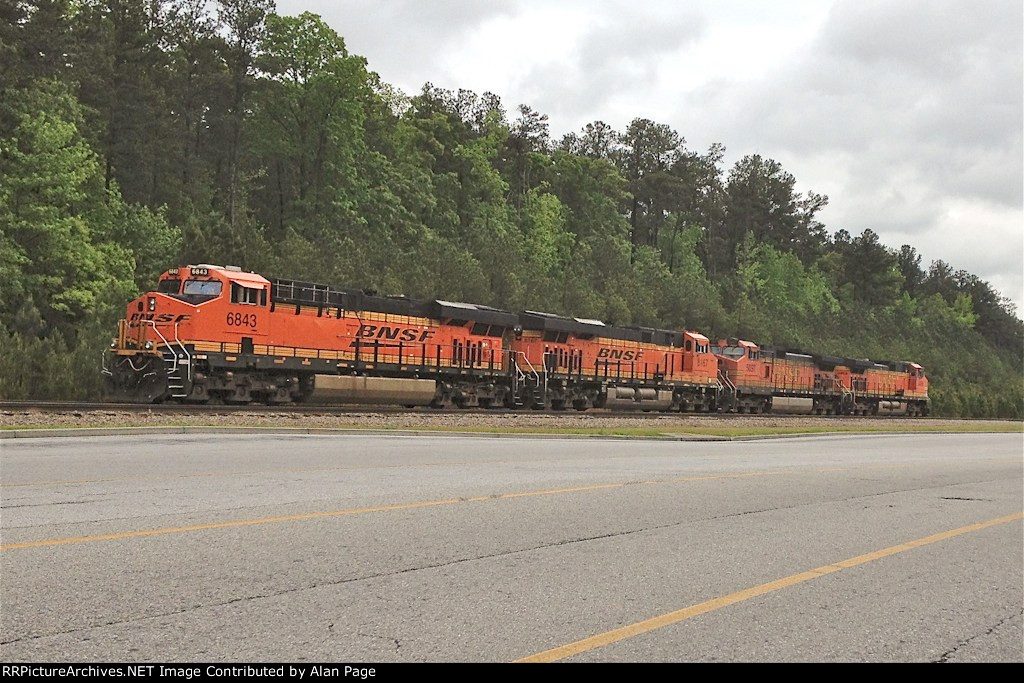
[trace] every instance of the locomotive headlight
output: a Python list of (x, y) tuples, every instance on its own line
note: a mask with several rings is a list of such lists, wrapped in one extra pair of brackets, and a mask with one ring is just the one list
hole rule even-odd
[(154, 311), (156, 306), (156, 304), (155, 297), (148, 297), (148, 310), (150, 311)]
[(146, 341), (144, 345), (144, 349), (147, 350), (151, 350), (153, 347), (153, 342), (151, 341)]

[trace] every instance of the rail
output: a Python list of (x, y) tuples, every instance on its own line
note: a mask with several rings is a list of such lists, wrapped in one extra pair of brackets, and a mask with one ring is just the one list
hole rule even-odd
[[(174, 413), (193, 414), (226, 413), (244, 413), (345, 414), (350, 413), (365, 415), (368, 411), (387, 414), (454, 415), (473, 415), (516, 414), (514, 410), (498, 407), (486, 408), (442, 409), (427, 407), (407, 408), (399, 406), (363, 405), (327, 405), (289, 404), (273, 406), (254, 404), (211, 404), (88, 402), (20, 401), (0, 400), (0, 411), (35, 411), (61, 413), (96, 411), (102, 412), (117, 411), (147, 413)], [(688, 414), (684, 416), (686, 420), (701, 419), (709, 421), (738, 419), (734, 414), (714, 413)], [(586, 416), (596, 418), (621, 419), (624, 412), (606, 409), (588, 409)], [(629, 419), (664, 419), (665, 412), (656, 411), (645, 413), (629, 411)], [(981, 422), (985, 421), (1016, 422), (1014, 418), (955, 418), (958, 422)], [(885, 415), (851, 419), (883, 420), (893, 422), (907, 420), (903, 415)], [(770, 414), (742, 415), (741, 420), (778, 418)], [(834, 419), (833, 416), (802, 415), (792, 418), (801, 420), (820, 419)], [(920, 418), (938, 422), (953, 418)], [(17, 419), (16, 415), (8, 421)]]

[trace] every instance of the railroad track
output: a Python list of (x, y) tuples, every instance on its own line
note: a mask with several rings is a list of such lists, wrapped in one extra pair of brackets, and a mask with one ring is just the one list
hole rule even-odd
[[(109, 412), (124, 413), (209, 414), (244, 413), (273, 413), (317, 415), (382, 414), (463, 415), (515, 415), (530, 416), (549, 415), (553, 417), (570, 415), (602, 418), (623, 417), (636, 417), (653, 419), (682, 416), (716, 420), (735, 418), (776, 418), (788, 416), (772, 414), (690, 413), (645, 412), (640, 410), (623, 410), (591, 409), (581, 413), (573, 410), (558, 412), (523, 409), (515, 410), (504, 408), (480, 409), (438, 409), (426, 407), (407, 408), (400, 406), (360, 405), (321, 405), (313, 404), (270, 406), (255, 404), (234, 405), (230, 404), (184, 404), (172, 403), (148, 404), (97, 402), (34, 401), (0, 401), (0, 415), (6, 412), (89, 413)], [(833, 418), (837, 416), (815, 415), (800, 415), (801, 418)], [(877, 419), (907, 419), (901, 416), (871, 416)]]
[[(330, 405), (311, 404), (270, 406), (259, 404), (188, 404), (170, 403), (152, 404), (108, 402), (21, 401), (0, 401), (0, 413), (8, 411), (69, 412), (83, 412), (186, 413), (244, 413), (261, 412), (311, 414), (337, 414), (382, 413), (465, 414), (474, 412), (473, 410), (415, 408), (411, 409), (400, 406)], [(513, 411), (490, 410), (477, 410), (476, 412), (490, 414)]]

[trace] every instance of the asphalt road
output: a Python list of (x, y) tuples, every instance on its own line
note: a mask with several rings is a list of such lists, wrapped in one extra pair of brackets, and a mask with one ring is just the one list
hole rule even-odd
[(566, 659), (570, 661), (846, 660), (865, 661), (1023, 661), (1024, 653), (1023, 435), (840, 436), (723, 443), (268, 435), (109, 437), (7, 440), (0, 445), (0, 660), (37, 661), (369, 661)]

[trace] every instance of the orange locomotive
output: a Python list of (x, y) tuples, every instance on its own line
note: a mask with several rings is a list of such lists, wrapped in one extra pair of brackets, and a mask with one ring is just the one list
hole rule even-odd
[(236, 268), (202, 265), (168, 270), (161, 276), (156, 290), (131, 301), (111, 348), (113, 358), (104, 370), (110, 394), (122, 400), (157, 402), (164, 400), (286, 403), (317, 398), (333, 401), (385, 402), (412, 405), (436, 403), (485, 406), (502, 397), (495, 379), (506, 375), (504, 339), (517, 322), (515, 315), (486, 307), (441, 301), (421, 302), (398, 297), (377, 297), (358, 291), (285, 280), (272, 281)]
[(570, 406), (585, 411), (588, 407), (637, 408), (645, 410), (712, 410), (718, 392), (717, 367), (706, 337), (695, 332), (682, 333), (651, 328), (629, 328), (609, 326), (598, 320), (571, 318), (531, 311), (519, 314), (521, 332), (511, 341), (514, 381), (526, 383), (525, 391), (515, 390), (515, 396), (525, 396), (524, 402), (536, 407), (550, 407), (558, 411)]
[(733, 338), (719, 341), (712, 349), (718, 358), (724, 388), (719, 408), (752, 413), (767, 412), (839, 415), (900, 414), (912, 416), (927, 415), (929, 410), (928, 383), (923, 367), (915, 363), (853, 359), (762, 348), (751, 342)]
[(713, 346), (698, 332), (610, 326), (596, 320), (569, 318), (532, 311), (517, 314), (485, 306), (440, 300), (422, 301), (289, 280), (273, 280), (229, 266), (200, 265), (171, 269), (160, 276), (156, 289), (130, 302), (104, 364), (108, 392), (116, 399), (143, 402), (178, 401), (280, 404), (307, 401), (474, 407), (526, 407), (538, 409), (638, 408), (644, 410), (926, 414), (928, 405), (927, 384), (922, 367), (912, 363), (877, 363), (762, 349), (750, 342), (730, 339)]

